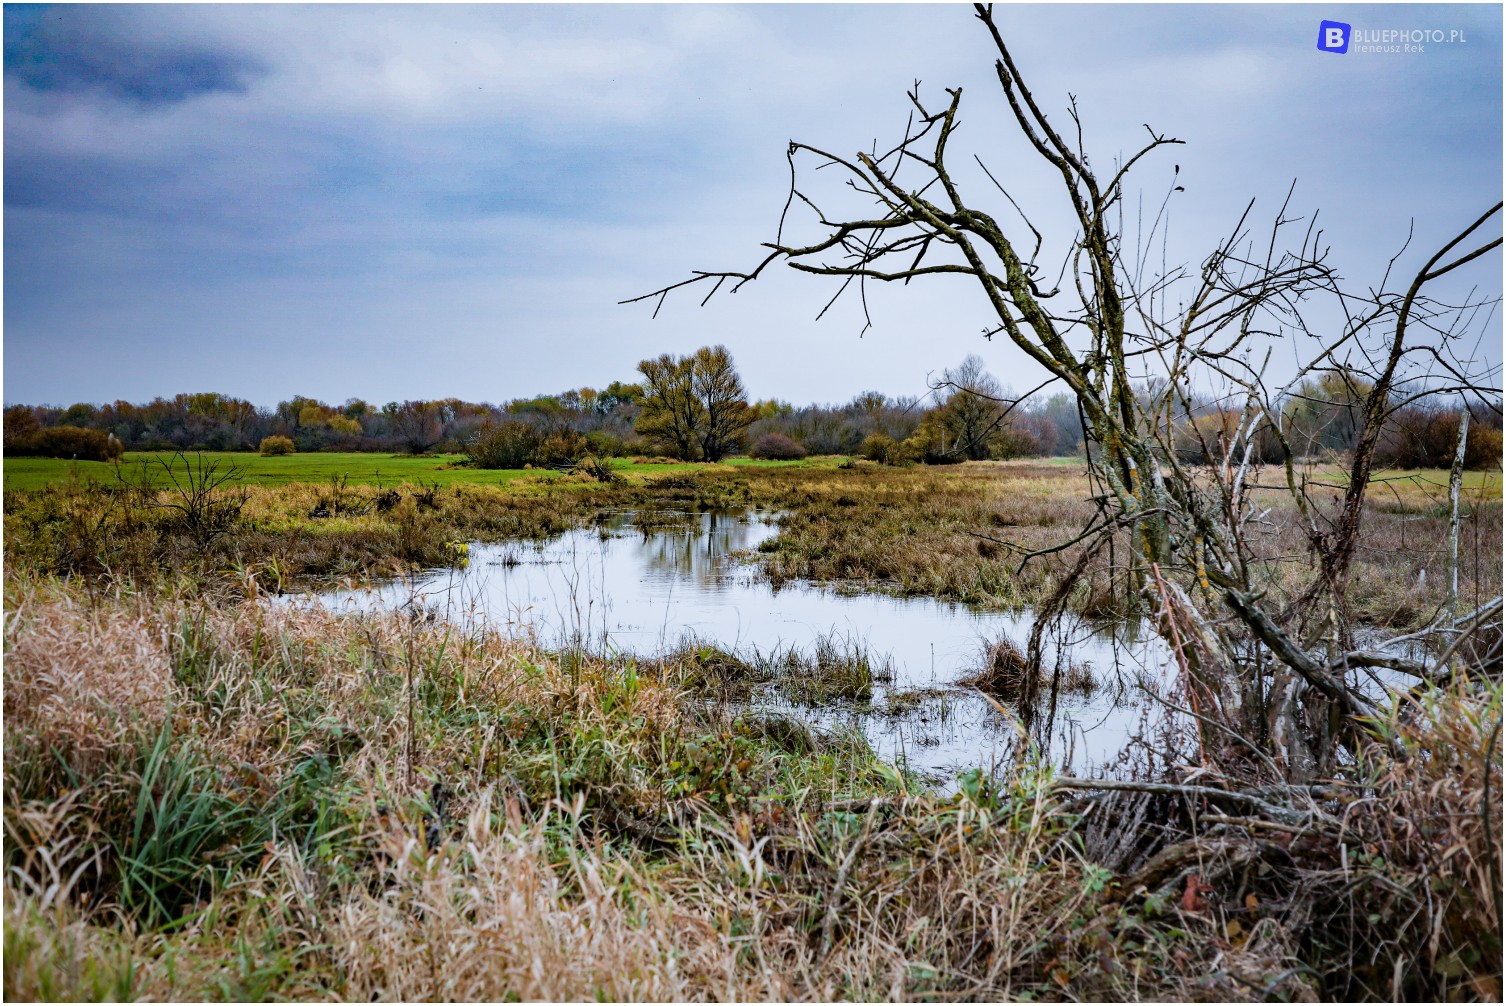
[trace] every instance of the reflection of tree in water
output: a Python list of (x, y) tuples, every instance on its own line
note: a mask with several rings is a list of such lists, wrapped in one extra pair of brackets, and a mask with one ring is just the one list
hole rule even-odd
[(729, 553), (749, 548), (753, 528), (743, 515), (720, 512), (707, 512), (693, 515), (694, 523), (689, 527), (675, 527), (662, 530), (644, 530), (638, 545), (640, 556), (647, 569), (659, 574), (691, 577), (700, 586), (711, 586), (723, 568), (723, 561)]

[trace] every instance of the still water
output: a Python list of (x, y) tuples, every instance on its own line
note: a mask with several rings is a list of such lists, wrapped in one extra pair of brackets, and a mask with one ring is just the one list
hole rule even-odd
[(1032, 626), (1031, 615), (981, 611), (925, 598), (904, 598), (805, 584), (774, 587), (757, 576), (756, 549), (777, 533), (777, 514), (766, 512), (694, 512), (653, 510), (610, 513), (595, 526), (536, 543), (472, 544), (466, 567), (431, 571), (413, 578), (317, 595), (316, 602), (348, 611), (417, 604), (444, 617), (533, 632), (546, 644), (643, 655), (661, 653), (691, 639), (747, 656), (813, 648), (824, 638), (844, 649), (859, 647), (891, 671), (875, 682), (872, 702), (800, 706), (771, 693), (754, 701), (827, 730), (859, 730), (882, 756), (942, 782), (971, 767), (989, 768), (1014, 758), (1033, 737), (1057, 763), (1078, 773), (1105, 767), (1117, 757), (1143, 722), (1161, 708), (1155, 697), (1167, 688), (1165, 651), (1157, 638), (1126, 625), (1109, 628), (1067, 623), (1051, 640), (1046, 659), (1086, 668), (1097, 685), (1089, 695), (1062, 695), (1029, 732), (1014, 715), (958, 682), (980, 668), (987, 643), (1005, 634), (1023, 650)]

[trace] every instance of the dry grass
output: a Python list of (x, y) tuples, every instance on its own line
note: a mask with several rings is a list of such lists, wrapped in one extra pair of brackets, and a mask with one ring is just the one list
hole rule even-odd
[(22, 736), (51, 752), (62, 768), (86, 778), (114, 759), (136, 730), (158, 730), (167, 718), (171, 676), (163, 639), (139, 612), (114, 607), (94, 608), (87, 599), (63, 590), (47, 589), (7, 597), (4, 711), (5, 733)]
[(864, 465), (848, 472), (788, 473), (781, 486), (781, 502), (790, 509), (778, 538), (765, 545), (764, 568), (775, 584), (792, 579), (855, 582), (903, 595), (929, 596), (998, 608), (1014, 608), (1037, 599), (1051, 590), (1053, 563), (1035, 563), (1021, 572), (1003, 541), (1029, 549), (1055, 543), (1069, 526), (1090, 516), (1086, 477), (1076, 466), (979, 463), (940, 470), (900, 470)]
[[(253, 601), (230, 605), (169, 591), (82, 594), (80, 587), (11, 574), (7, 591), (5, 991), (9, 998), (671, 999), (1240, 998), (1391, 994), (1398, 973), (1401, 995), (1480, 996), (1499, 986), (1500, 927), (1489, 895), (1500, 890), (1499, 773), (1488, 774), (1501, 711), (1498, 689), (1436, 696), (1397, 715), (1409, 760), (1375, 750), (1349, 776), (1347, 796), (1328, 809), (1348, 822), (1341, 843), (1261, 833), (1232, 846), (1228, 825), (1192, 827), (1209, 848), (1258, 850), (1254, 858), (1218, 854), (1199, 867), (1211, 890), (1184, 902), (1182, 872), (1145, 879), (1150, 846), (1133, 863), (1099, 859), (1082, 841), (1080, 802), (1063, 802), (1044, 772), (1024, 764), (993, 779), (972, 773), (953, 797), (923, 791), (854, 743), (818, 742), (699, 698), (695, 660), (637, 661), (543, 652), (530, 642), (398, 615), (346, 617)], [(108, 752), (77, 745), (94, 728), (108, 732)], [(54, 745), (81, 755), (58, 771)]]
[[(1329, 892), (1335, 903), (1350, 907), (1354, 894), (1371, 909), (1333, 932), (1343, 934), (1372, 987), (1403, 995), (1407, 970), (1422, 969), (1446, 976), (1459, 994), (1488, 1001), (1501, 999), (1502, 907), (1501, 686), (1459, 682), (1443, 690), (1424, 693), (1397, 706), (1391, 726), (1406, 754), (1402, 759), (1372, 748), (1367, 766), (1373, 774), (1373, 797), (1348, 805), (1345, 822), (1352, 831), (1358, 870), (1368, 863), (1386, 872), (1397, 884), (1389, 890), (1377, 884)], [(1391, 918), (1398, 903), (1411, 906), (1403, 931), (1370, 922), (1373, 917)]]
[[(863, 465), (852, 471), (833, 470), (772, 473), (755, 488), (789, 509), (778, 537), (764, 545), (764, 570), (774, 583), (797, 579), (856, 583), (902, 595), (929, 596), (993, 608), (1012, 609), (1046, 600), (1080, 554), (1079, 545), (1021, 564), (1023, 552), (1060, 545), (1075, 535), (1093, 516), (1085, 470), (1078, 465), (983, 461), (941, 469), (899, 470)], [(1379, 484), (1371, 495), (1362, 542), (1352, 571), (1351, 614), (1358, 623), (1415, 629), (1435, 616), (1447, 599), (1447, 514), (1437, 480), (1421, 474)], [(1316, 571), (1295, 510), (1278, 491), (1259, 494), (1270, 509), (1252, 541), (1260, 562), (1255, 577), (1278, 605), (1299, 595)], [(1491, 478), (1467, 493), (1461, 535), (1460, 591), (1465, 603), (1487, 600), (1501, 592), (1502, 527), (1499, 477)], [(1106, 547), (1073, 590), (1068, 607), (1091, 618), (1125, 617), (1135, 611), (1130, 592)], [(1122, 536), (1116, 545), (1120, 559), (1130, 554)]]
[[(330, 483), (224, 488), (210, 495), (214, 501), (234, 500), (240, 505), (224, 532), (207, 543), (193, 539), (176, 511), (150, 508), (136, 495), (79, 483), (68, 483), (5, 495), (6, 558), (43, 573), (119, 576), (149, 584), (166, 568), (201, 575), (232, 566), (250, 572), (268, 589), (282, 588), (295, 578), (387, 576), (453, 562), (452, 541), (544, 538), (590, 522), (601, 512), (626, 506), (715, 507), (748, 502), (746, 483), (732, 474), (691, 472), (605, 485), (587, 475), (515, 480), (507, 486), (401, 484), (388, 488)], [(170, 500), (170, 493), (159, 492), (153, 501)]]
[(1045, 667), (1035, 667), (1008, 636), (1002, 635), (983, 645), (979, 669), (959, 682), (1011, 702), (1040, 693), (1054, 682), (1056, 690), (1069, 694), (1090, 695), (1099, 687), (1089, 668), (1084, 664), (1068, 663), (1056, 673)]
[[(42, 572), (122, 575), (149, 583), (164, 567), (196, 574), (237, 567), (271, 590), (300, 578), (384, 575), (453, 562), (452, 541), (544, 538), (590, 522), (603, 512), (631, 506), (650, 524), (655, 511), (757, 505), (783, 510), (779, 533), (759, 553), (763, 572), (775, 585), (795, 579), (860, 586), (901, 595), (933, 597), (997, 609), (1014, 609), (1048, 599), (1080, 553), (1076, 546), (1021, 564), (1021, 552), (1060, 545), (1093, 516), (1085, 470), (1075, 463), (983, 462), (938, 468), (897, 469), (862, 463), (849, 467), (685, 468), (609, 485), (575, 478), (519, 479), (505, 487), (467, 485), (372, 487), (332, 483), (250, 488), (234, 530), (200, 549), (167, 512), (133, 509), (121, 498), (79, 485), (6, 496), (6, 558)], [(1377, 484), (1352, 574), (1351, 612), (1356, 622), (1407, 628), (1423, 625), (1440, 610), (1447, 593), (1446, 512), (1437, 480), (1422, 473)], [(1501, 591), (1501, 508), (1498, 478), (1466, 492), (1466, 514), (1461, 533), (1461, 593), (1466, 602), (1488, 599)], [(1313, 561), (1291, 506), (1272, 490), (1263, 501), (1272, 508), (1252, 541), (1261, 560), (1256, 577), (1278, 605), (1298, 595), (1314, 576)], [(1125, 617), (1136, 605), (1113, 560), (1122, 550), (1103, 549), (1068, 599), (1069, 608), (1095, 618)]]

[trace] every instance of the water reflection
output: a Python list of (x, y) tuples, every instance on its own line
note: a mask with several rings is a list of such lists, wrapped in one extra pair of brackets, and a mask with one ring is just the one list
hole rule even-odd
[(1085, 669), (1098, 686), (1088, 694), (1061, 694), (1034, 738), (977, 692), (957, 687), (958, 680), (977, 668), (985, 645), (1003, 634), (1023, 644), (1032, 625), (1030, 614), (983, 612), (931, 599), (842, 593), (812, 585), (786, 585), (776, 591), (758, 578), (750, 554), (777, 532), (777, 515), (767, 512), (624, 511), (542, 543), (474, 544), (467, 568), (432, 571), (413, 580), (320, 595), (323, 604), (358, 609), (419, 603), (449, 618), (531, 629), (547, 644), (649, 654), (672, 648), (688, 637), (746, 654), (809, 648), (832, 635), (892, 663), (893, 680), (876, 682), (872, 701), (805, 708), (769, 692), (754, 699), (828, 729), (858, 730), (886, 757), (939, 778), (1012, 760), (1031, 739), (1048, 742), (1051, 757), (1079, 772), (1113, 759), (1136, 731), (1152, 702), (1149, 695), (1165, 688), (1161, 645), (1124, 625), (1111, 631), (1081, 623), (1066, 623), (1049, 642), (1046, 659)]
[(625, 537), (638, 534), (638, 558), (652, 576), (688, 580), (699, 588), (715, 590), (727, 570), (729, 556), (750, 551), (775, 532), (773, 515), (759, 512), (747, 513), (670, 511), (613, 514), (599, 526), (603, 534)]

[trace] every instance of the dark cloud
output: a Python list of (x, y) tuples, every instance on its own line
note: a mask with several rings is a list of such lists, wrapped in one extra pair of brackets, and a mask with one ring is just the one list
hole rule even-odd
[(242, 93), (263, 67), (248, 54), (196, 47), (191, 44), (121, 32), (128, 24), (109, 6), (6, 5), (4, 11), (4, 54), (6, 75), (39, 92), (90, 91), (143, 106), (177, 102), (213, 92)]

